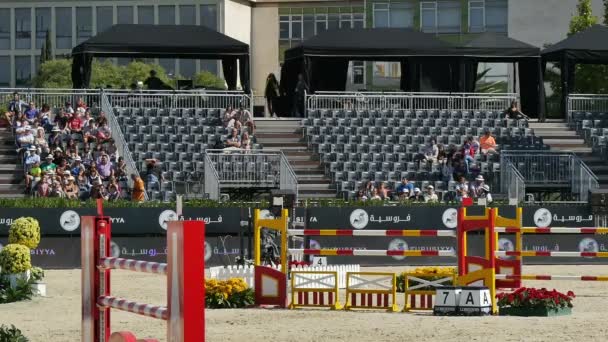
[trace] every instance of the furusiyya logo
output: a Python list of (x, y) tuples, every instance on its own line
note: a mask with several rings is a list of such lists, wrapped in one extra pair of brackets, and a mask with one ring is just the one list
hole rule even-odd
[[(506, 238), (500, 238), (498, 241), (498, 246), (497, 246), (499, 251), (514, 251), (515, 247), (512, 241)], [(508, 260), (514, 258), (511, 256), (501, 256), (500, 259)]]
[(369, 217), (368, 214), (365, 210), (361, 209), (356, 209), (351, 213), (350, 218), (350, 223), (353, 228), (358, 229), (364, 229), (367, 225), (369, 221)]
[(205, 241), (205, 255), (204, 260), (207, 261), (212, 257), (213, 253), (213, 249), (211, 245)]
[(442, 221), (443, 223), (447, 228), (454, 229), (457, 227), (457, 222), (458, 224), (457, 217), (458, 213), (456, 209), (454, 208), (449, 208), (444, 211), (442, 217)]
[[(407, 242), (401, 239), (394, 239), (390, 241), (388, 248), (388, 250), (395, 250), (404, 251), (408, 250), (408, 246)], [(407, 257), (403, 256), (392, 256), (393, 259), (398, 260), (403, 260)]]
[(167, 222), (170, 221), (176, 221), (178, 220), (178, 216), (176, 212), (172, 210), (164, 210), (159, 216), (159, 225), (166, 231), (168, 227)]
[[(309, 249), (313, 249), (313, 250), (317, 249), (321, 249), (321, 245), (320, 244), (317, 240), (311, 239), (309, 241)], [(303, 242), (299, 244), (301, 249), (305, 249), (306, 247), (304, 243)]]
[(538, 227), (550, 227), (550, 226), (552, 222), (551, 212), (547, 209), (543, 208), (539, 208), (534, 214), (534, 224)]
[(120, 246), (113, 241), (111, 241), (110, 244), (110, 250), (111, 256), (116, 258), (121, 256)]
[(72, 210), (68, 210), (64, 212), (63, 212), (61, 216), (60, 217), (60, 226), (66, 231), (70, 231), (68, 232), (74, 231), (79, 227), (80, 223), (80, 217), (78, 213)]
[(583, 238), (579, 243), (578, 247), (580, 252), (595, 252), (595, 253), (599, 252), (599, 245), (597, 241), (595, 239), (591, 238)]

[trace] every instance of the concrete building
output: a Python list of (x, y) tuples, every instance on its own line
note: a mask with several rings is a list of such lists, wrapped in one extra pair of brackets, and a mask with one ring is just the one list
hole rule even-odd
[[(116, 23), (177, 24), (205, 25), (251, 45), (251, 83), (255, 94), (263, 94), (266, 76), (272, 72), (279, 76), (283, 51), (324, 30), (348, 27), (404, 27), (435, 33), (448, 41), (462, 41), (477, 33), (487, 31), (499, 32), (540, 47), (566, 38), (570, 16), (576, 11), (577, 0), (311, 0), (50, 0), (0, 0), (0, 87), (27, 86), (38, 68), (40, 51), (49, 31), (55, 55), (68, 55), (72, 47)], [(366, 63), (354, 61), (349, 67), (348, 89), (390, 89), (397, 87), (400, 73), (399, 63), (382, 62)], [(216, 61), (161, 59), (156, 61), (170, 73), (190, 76), (201, 70), (222, 74)], [(484, 80), (488, 83), (507, 79), (512, 72), (507, 65), (480, 65), (490, 70)], [(592, 0), (594, 15), (603, 16), (602, 0)], [(125, 63), (129, 60), (118, 59), (116, 63)]]

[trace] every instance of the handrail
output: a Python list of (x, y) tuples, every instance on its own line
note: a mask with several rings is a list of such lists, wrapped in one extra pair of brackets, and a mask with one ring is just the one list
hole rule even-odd
[[(128, 174), (139, 174), (136, 163), (134, 161), (119, 124), (112, 107), (106, 94), (102, 90), (101, 97), (101, 106), (102, 110), (106, 115), (111, 131), (112, 137), (116, 143), (116, 147), (120, 150), (120, 155), (124, 157)], [(133, 188), (133, 182), (129, 176), (127, 176), (127, 181), (130, 188)], [(147, 192), (144, 192), (145, 200), (148, 200), (148, 196)]]
[(204, 155), (204, 170), (205, 168), (204, 177), (204, 188), (203, 192), (208, 194), (210, 200), (219, 200), (220, 194), (220, 184), (219, 175), (209, 155), (206, 152)]
[(298, 198), (298, 183), (296, 174), (284, 153), (280, 151), (281, 158), (280, 181), (280, 189), (288, 189), (293, 191), (295, 196), (296, 202)]

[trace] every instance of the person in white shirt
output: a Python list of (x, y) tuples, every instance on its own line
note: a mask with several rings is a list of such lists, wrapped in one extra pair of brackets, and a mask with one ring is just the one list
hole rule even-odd
[(488, 204), (492, 202), (492, 197), (490, 193), (490, 189), (488, 185), (486, 184), (485, 184), (481, 186), (479, 191), (478, 192), (478, 198), (485, 198)]
[(436, 193), (434, 191), (434, 186), (430, 185), (428, 185), (426, 189), (427, 189), (427, 192), (425, 193), (424, 198), (425, 202), (430, 203), (437, 203), (438, 201), (438, 197)]
[(241, 107), (238, 114), (239, 121), (242, 127), (247, 127), (250, 136), (255, 134), (254, 129), (255, 131), (255, 127), (254, 118), (251, 112)]
[(485, 185), (485, 181), (483, 175), (479, 175), (475, 178), (475, 182), (471, 183), (470, 186), (469, 191), (470, 197), (477, 198), (479, 199), (482, 186)]

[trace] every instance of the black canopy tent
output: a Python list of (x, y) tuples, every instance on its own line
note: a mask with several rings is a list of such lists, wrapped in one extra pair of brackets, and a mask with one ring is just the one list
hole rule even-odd
[(574, 34), (542, 51), (541, 53), (544, 66), (548, 62), (559, 62), (561, 71), (562, 97), (562, 110), (566, 115), (567, 107), (567, 95), (574, 89), (575, 81), (575, 66), (578, 64), (608, 64), (608, 27), (601, 25), (593, 25), (593, 26), (581, 32)]
[(237, 60), (241, 84), (245, 91), (249, 91), (249, 46), (241, 42), (216, 31), (202, 26), (180, 25), (128, 25), (116, 25), (73, 48), (72, 81), (75, 88), (85, 88), (89, 86), (91, 74), (92, 57), (178, 58), (193, 59), (220, 59), (222, 63), (223, 74), (229, 89), (232, 90), (236, 89), (237, 79)]
[(387, 61), (400, 61), (402, 70), (400, 88), (404, 91), (420, 91), (421, 80), (425, 79), (433, 85), (434, 91), (451, 92), (474, 92), (478, 61), (519, 63), (520, 88), (522, 95), (522, 110), (532, 115), (544, 112), (543, 107), (539, 108), (539, 99), (543, 98), (540, 49), (507, 37), (491, 33), (483, 34), (468, 43), (459, 46), (450, 44), (440, 40), (434, 35), (406, 29), (376, 29), (352, 29), (328, 31), (307, 40), (298, 46), (285, 51), (285, 62), (281, 71), (281, 87), (284, 94), (291, 97), (297, 81), (297, 74), (302, 73), (311, 90), (341, 91), (345, 90), (348, 64), (348, 60)]

